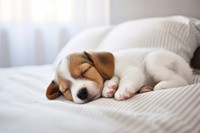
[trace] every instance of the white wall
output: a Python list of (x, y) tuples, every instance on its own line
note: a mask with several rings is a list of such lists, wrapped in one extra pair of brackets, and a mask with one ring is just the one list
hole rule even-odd
[(111, 0), (111, 22), (112, 24), (116, 24), (127, 20), (140, 18), (147, 17), (167, 16), (170, 15), (183, 15), (200, 18), (200, 0)]

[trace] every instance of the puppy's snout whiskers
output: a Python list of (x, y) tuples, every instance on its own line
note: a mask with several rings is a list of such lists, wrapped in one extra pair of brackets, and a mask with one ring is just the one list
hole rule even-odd
[(88, 92), (86, 88), (82, 88), (78, 93), (77, 95), (79, 99), (80, 98), (82, 100), (86, 99), (88, 96)]

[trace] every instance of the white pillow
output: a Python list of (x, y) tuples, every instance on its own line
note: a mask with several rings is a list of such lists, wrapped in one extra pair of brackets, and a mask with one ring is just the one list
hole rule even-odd
[(75, 51), (92, 50), (101, 50), (114, 51), (122, 49), (133, 48), (164, 48), (169, 50), (182, 56), (185, 60), (189, 62), (193, 55), (195, 50), (200, 44), (200, 20), (183, 16), (173, 16), (169, 17), (151, 18), (130, 21), (120, 24), (115, 27), (108, 26), (90, 29), (82, 32), (71, 39), (61, 51), (54, 62), (54, 66), (57, 66), (61, 59), (65, 57), (68, 54)]
[(193, 56), (193, 54), (196, 49), (200, 44), (200, 22), (198, 19), (190, 18), (182, 16), (170, 16), (172, 17), (154, 18), (150, 18), (130, 21), (120, 24), (114, 28), (108, 34), (97, 48), (96, 50), (104, 50), (113, 51), (130, 48), (161, 48), (161, 47), (169, 50), (182, 56), (188, 63)]
[(56, 58), (54, 62), (54, 67), (56, 67), (63, 58), (67, 55), (71, 53), (76, 51), (91, 50), (95, 50), (97, 46), (98, 46), (100, 42), (104, 37), (111, 29), (113, 27), (109, 26), (104, 26), (106, 27), (99, 27), (86, 30), (80, 33), (70, 40), (59, 53)]

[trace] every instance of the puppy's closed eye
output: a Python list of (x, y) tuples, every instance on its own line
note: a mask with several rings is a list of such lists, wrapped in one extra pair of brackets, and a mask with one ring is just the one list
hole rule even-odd
[(93, 66), (87, 63), (83, 63), (81, 66), (81, 76), (86, 78), (90, 76), (91, 73), (90, 68)]
[(80, 76), (85, 79), (97, 82), (98, 84), (102, 84), (103, 79), (102, 78), (98, 71), (97, 70), (94, 66), (88, 63), (83, 63), (80, 67), (81, 75)]
[(91, 65), (87, 63), (84, 63), (82, 64), (80, 70), (81, 68), (81, 76), (86, 77), (87, 77), (88, 72), (89, 70), (92, 66)]

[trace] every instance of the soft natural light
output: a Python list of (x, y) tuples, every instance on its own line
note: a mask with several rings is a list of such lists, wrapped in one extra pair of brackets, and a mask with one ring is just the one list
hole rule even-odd
[(73, 4), (72, 0), (0, 0), (0, 22), (6, 23), (11, 22), (23, 22), (30, 21), (34, 23), (44, 23), (42, 22), (49, 23), (63, 23), (70, 22), (72, 19), (72, 10)]
[(71, 0), (31, 0), (31, 12), (32, 20), (35, 22), (69, 22), (71, 19)]
[(15, 66), (31, 64), (37, 64), (52, 63), (58, 53), (73, 36), (86, 29), (94, 27), (102, 26), (110, 24), (110, 0), (0, 0), (0, 66)]

